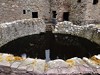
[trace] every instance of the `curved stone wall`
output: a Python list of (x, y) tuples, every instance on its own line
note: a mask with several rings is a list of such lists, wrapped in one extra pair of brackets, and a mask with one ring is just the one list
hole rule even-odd
[(38, 34), (42, 32), (45, 32), (45, 28), (46, 26), (44, 22), (42, 21), (44, 20), (38, 19), (25, 19), (23, 20), (19, 20), (8, 23), (6, 23), (0, 24), (0, 47), (9, 42), (15, 39), (29, 35), (36, 34)]
[(59, 22), (56, 26), (54, 31), (52, 32), (55, 33), (60, 33), (65, 34), (69, 34), (81, 37), (85, 38), (100, 45), (100, 29), (99, 25), (92, 24), (86, 25), (81, 26), (75, 25), (73, 23), (66, 21), (62, 22)]
[[(72, 75), (79, 74), (83, 75), (86, 74), (95, 75), (99, 75), (100, 73), (100, 63), (99, 57), (97, 60), (97, 56), (90, 59), (89, 59), (85, 57), (82, 59), (76, 57), (65, 61), (60, 59), (52, 61), (46, 62), (45, 60), (37, 59), (25, 58), (17, 57), (12, 56), (14, 55), (5, 54), (1, 54), (0, 52), (0, 75), (59, 75), (57, 74), (64, 75)], [(38, 19), (23, 19), (25, 20), (20, 20), (8, 23), (6, 23), (0, 24), (0, 47), (9, 42), (15, 39), (26, 36), (36, 34), (38, 34), (42, 32), (46, 32), (46, 24), (42, 21), (44, 20)], [(70, 22), (64, 21), (66, 22), (61, 22), (57, 24), (54, 31), (52, 32), (55, 33), (68, 34), (75, 35), (81, 37), (86, 38), (90, 40), (95, 42), (100, 45), (100, 28), (93, 24), (81, 26), (74, 25)], [(99, 54), (98, 56), (100, 56)]]
[[(0, 24), (0, 47), (15, 39), (26, 36), (36, 34), (38, 34), (42, 32), (46, 32), (46, 25), (43, 20), (39, 19), (25, 19), (23, 20), (19, 20), (7, 23), (4, 23)], [(58, 23), (53, 31), (53, 33), (69, 34), (74, 35), (76, 36), (85, 38), (96, 43), (100, 45), (100, 29), (99, 25), (98, 28), (96, 25), (92, 24), (82, 26), (74, 25), (70, 22), (64, 21), (65, 22), (60, 22)]]

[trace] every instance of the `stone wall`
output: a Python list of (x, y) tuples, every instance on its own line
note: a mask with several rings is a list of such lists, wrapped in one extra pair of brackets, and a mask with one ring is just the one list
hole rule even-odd
[[(39, 18), (48, 19), (46, 20), (50, 19), (50, 12), (49, 14), (50, 10), (50, 5), (48, 0), (0, 0), (0, 23), (13, 21), (16, 20), (24, 19), (28, 19), (32, 18), (32, 12), (38, 12), (38, 16)], [(26, 14), (23, 14), (23, 10), (27, 11), (26, 12)]]
[(73, 22), (75, 24), (80, 25), (91, 24), (96, 23), (100, 23), (100, 1), (98, 0), (98, 3), (94, 5), (93, 4), (93, 0), (80, 0), (80, 2), (77, 1), (79, 0), (51, 0), (51, 13), (52, 15), (52, 11), (56, 11), (57, 13), (57, 17), (56, 17), (58, 21), (63, 21), (63, 13), (65, 12), (69, 12), (69, 21)]
[(100, 23), (100, 0), (98, 0), (98, 3), (97, 4), (93, 4), (93, 0), (80, 0), (82, 1), (78, 3), (77, 1), (79, 0), (71, 0), (71, 6), (70, 17), (70, 21), (74, 23), (75, 24), (79, 24), (77, 25), (81, 24), (79, 25), (92, 24), (96, 24)]
[(67, 34), (75, 35), (76, 36), (85, 38), (100, 45), (100, 27), (99, 27), (94, 24), (82, 25), (84, 26), (74, 25), (73, 23), (66, 21), (62, 22), (58, 22), (58, 24), (56, 26), (54, 32), (53, 30), (54, 33)]
[[(58, 21), (63, 21), (63, 14), (64, 12), (69, 12), (71, 4), (70, 4), (70, 0), (51, 0), (51, 3), (50, 4), (51, 4), (51, 14), (52, 14), (52, 11), (56, 11), (56, 14), (57, 14), (56, 17)], [(51, 16), (52, 16), (52, 15)]]
[[(39, 19), (22, 19), (24, 20), (19, 20), (7, 23), (4, 23), (0, 24), (0, 47), (9, 42), (15, 39), (26, 36), (36, 34), (38, 34), (42, 32), (46, 32), (46, 25), (43, 20)], [(85, 25), (83, 26), (75, 25), (70, 22), (64, 21), (65, 22), (61, 22), (56, 25), (55, 30), (53, 30), (54, 33), (67, 34), (75, 35), (76, 36), (85, 38), (96, 43), (100, 45), (100, 27), (95, 25), (96, 24)]]
[(85, 19), (87, 23), (100, 23), (100, 0), (98, 0), (98, 3), (97, 4), (93, 4), (93, 0), (87, 0), (87, 4), (88, 2), (86, 9), (87, 9), (86, 12)]
[[(87, 4), (88, 4), (86, 0), (81, 0), (81, 2), (78, 2), (78, 0), (71, 0), (71, 4), (70, 15), (70, 21), (74, 23), (75, 24), (81, 25), (82, 23), (83, 21), (84, 23), (84, 20), (86, 13), (85, 13), (87, 9), (86, 8)], [(84, 24), (83, 23), (83, 25), (84, 25)]]
[(19, 20), (8, 23), (4, 23), (0, 24), (0, 47), (9, 42), (15, 39), (26, 36), (34, 34), (38, 34), (42, 32), (45, 32), (45, 29), (46, 25), (43, 20), (39, 19), (22, 19), (24, 20)]
[[(38, 12), (38, 17), (41, 18), (47, 22), (51, 20), (53, 15), (52, 11), (56, 11), (56, 17), (57, 21), (62, 21), (64, 20), (63, 17), (64, 12), (69, 12), (69, 15), (64, 17), (68, 17), (70, 19), (68, 20), (74, 23), (74, 24), (83, 25), (89, 23), (100, 23), (100, 16), (99, 18), (100, 14), (100, 2), (94, 5), (93, 4), (93, 0), (81, 0), (81, 2), (78, 2), (78, 0), (0, 0), (0, 23), (13, 21), (16, 20), (25, 19), (32, 18), (32, 12)], [(23, 11), (24, 9), (26, 13), (24, 14), (23, 15)]]
[[(0, 75), (89, 75), (87, 74), (92, 75), (99, 75), (100, 73), (100, 67), (99, 69), (100, 65), (100, 58), (99, 60), (100, 56), (98, 55), (96, 55), (88, 59), (89, 58), (84, 57), (83, 59), (76, 57), (74, 57), (70, 59), (68, 59), (65, 61), (61, 59), (51, 60), (47, 62), (46, 61), (46, 60), (41, 59), (25, 58), (20, 57), (11, 55), (12, 54), (8, 54), (0, 53)], [(97, 60), (94, 60), (95, 59)]]
[[(52, 0), (51, 3), (51, 14), (52, 12), (52, 11), (56, 11), (57, 13), (57, 20), (59, 21), (63, 21), (63, 16), (64, 12), (69, 12), (69, 21), (73, 22), (75, 24), (81, 25), (82, 24), (86, 24), (84, 22), (85, 20), (86, 10), (88, 10), (87, 7), (88, 2), (85, 0), (81, 0), (81, 2), (78, 2), (78, 0), (62, 0), (56, 1), (58, 0)], [(67, 15), (66, 17), (68, 17)]]

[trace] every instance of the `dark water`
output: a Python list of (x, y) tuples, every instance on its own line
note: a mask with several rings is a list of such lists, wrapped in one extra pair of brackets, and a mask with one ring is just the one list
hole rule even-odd
[(36, 58), (36, 57), (38, 58), (45, 59), (45, 50), (48, 50), (49, 48), (50, 52), (50, 59), (55, 59), (57, 58), (66, 59), (74, 57), (79, 57), (81, 58), (85, 56), (86, 57), (90, 57), (96, 54), (100, 54), (100, 46), (86, 39), (75, 36), (62, 34), (52, 34), (52, 32), (46, 32), (48, 33), (43, 33), (35, 35), (28, 36), (17, 39), (8, 43), (0, 48), (0, 52), (5, 53), (10, 53), (16, 55), (21, 56), (21, 54), (26, 53), (28, 57)]

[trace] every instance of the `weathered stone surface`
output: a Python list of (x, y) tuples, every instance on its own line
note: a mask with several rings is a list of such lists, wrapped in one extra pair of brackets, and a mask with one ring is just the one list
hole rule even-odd
[[(32, 18), (32, 12), (38, 12), (38, 17), (42, 19), (47, 19), (47, 21), (50, 17), (50, 13), (48, 12), (50, 12), (49, 7), (50, 9), (50, 5), (49, 0), (0, 0), (0, 11), (1, 9), (0, 13), (1, 11), (0, 16), (0, 23), (9, 22), (17, 20), (25, 19), (29, 19)], [(23, 10), (27, 11), (25, 12), (27, 13), (23, 14)]]
[(48, 67), (49, 69), (56, 68), (68, 67), (68, 66), (64, 60), (58, 59), (59, 60), (50, 61), (46, 64), (48, 64)]
[(58, 24), (56, 26), (54, 31), (52, 32), (55, 33), (68, 34), (69, 34), (81, 37), (85, 38), (92, 41), (93, 42), (94, 42), (100, 45), (100, 28), (98, 27), (94, 24), (90, 24), (82, 26), (74, 25), (73, 23), (66, 21), (62, 22), (58, 22)]
[(0, 35), (0, 46), (1, 46), (7, 43), (8, 42), (21, 37), (34, 34), (38, 34), (42, 32), (46, 32), (45, 31), (46, 24), (42, 21), (44, 20), (38, 19), (25, 19), (23, 20), (18, 20), (13, 22), (0, 24), (0, 32), (1, 30)]
[[(91, 73), (89, 74), (93, 75), (97, 75), (100, 74), (100, 63), (99, 64), (97, 63), (100, 62), (100, 58), (100, 55), (96, 55), (90, 58), (91, 59), (86, 58), (84, 59), (83, 57), (83, 60), (79, 58), (75, 57), (67, 60), (65, 61), (60, 59), (52, 60), (48, 62), (45, 62), (47, 61), (40, 59), (26, 58), (18, 59), (22, 57), (20, 57), (12, 56), (12, 55), (8, 54), (3, 54), (0, 56), (4, 56), (5, 55), (5, 58), (1, 58), (4, 59), (0, 61), (2, 64), (3, 62), (1, 61), (4, 61), (5, 59), (5, 61), (10, 63), (10, 65), (9, 66), (5, 66), (6, 64), (4, 65), (0, 64), (0, 75), (59, 75), (57, 74), (62, 75), (82, 75)], [(16, 62), (20, 61), (19, 62), (21, 63), (20, 64), (20, 66), (19, 64), (19, 63), (17, 63)], [(16, 65), (19, 65), (19, 66), (15, 67)], [(98, 65), (98, 66), (97, 68), (95, 65)], [(96, 59), (94, 62), (95, 57)], [(9, 57), (11, 58), (8, 57), (11, 56), (13, 57)], [(11, 59), (14, 58), (13, 60)], [(16, 63), (16, 64), (14, 64), (14, 63)]]
[[(26, 36), (36, 34), (38, 34), (42, 32), (46, 32), (46, 25), (43, 20), (39, 19), (23, 19), (25, 20), (20, 20), (12, 22), (6, 23), (4, 23), (0, 24), (0, 47), (9, 42), (15, 39)], [(66, 21), (62, 22), (58, 22), (58, 23), (53, 31), (53, 33), (68, 34), (69, 34), (85, 38), (92, 41), (93, 42), (94, 42), (100, 45), (100, 27), (94, 24), (91, 24), (82, 26), (74, 25), (72, 22)]]
[[(6, 44), (11, 41), (16, 39), (22, 37), (35, 34), (38, 34), (42, 32), (46, 32), (46, 25), (43, 20), (39, 19), (25, 19), (23, 20), (18, 20), (13, 22), (5, 23), (0, 24), (0, 47), (4, 45), (5, 44)], [(53, 33), (68, 34), (69, 34), (85, 38), (92, 41), (93, 42), (94, 42), (100, 45), (100, 27), (94, 24), (92, 24), (81, 26), (75, 25), (72, 23), (68, 21), (63, 21), (65, 22), (58, 22), (58, 23), (53, 31)]]
[(73, 22), (74, 24), (78, 24), (83, 25), (89, 23), (89, 24), (94, 23), (100, 23), (100, 4), (99, 0), (98, 3), (94, 5), (93, 2), (93, 0), (81, 0), (79, 3), (78, 0), (0, 0), (0, 23), (9, 22), (16, 20), (25, 19), (33, 18), (32, 17), (32, 12), (38, 12), (38, 18), (40, 18), (46, 21), (47, 22), (51, 20), (49, 19), (52, 19), (54, 14), (51, 12), (56, 11), (56, 13), (55, 13), (57, 21), (61, 21), (65, 20), (63, 16), (64, 12), (69, 12), (69, 16), (67, 13), (66, 17), (67, 17), (69, 21)]
[(34, 72), (36, 73), (43, 74), (44, 72), (46, 61), (45, 60), (37, 59), (34, 64)]

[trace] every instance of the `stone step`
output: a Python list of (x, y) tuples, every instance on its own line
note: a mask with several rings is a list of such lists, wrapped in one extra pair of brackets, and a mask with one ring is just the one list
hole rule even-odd
[(52, 23), (48, 23), (47, 25), (46, 23), (46, 31), (52, 31), (54, 28)]

